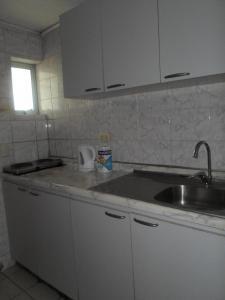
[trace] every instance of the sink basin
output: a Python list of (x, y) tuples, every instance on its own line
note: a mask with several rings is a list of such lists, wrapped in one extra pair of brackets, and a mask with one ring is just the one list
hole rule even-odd
[(206, 211), (215, 210), (225, 210), (225, 190), (216, 189), (211, 187), (182, 185), (176, 186), (170, 187), (157, 194), (154, 198), (158, 201), (164, 203), (170, 204), (175, 207), (182, 208), (202, 210), (208, 210)]

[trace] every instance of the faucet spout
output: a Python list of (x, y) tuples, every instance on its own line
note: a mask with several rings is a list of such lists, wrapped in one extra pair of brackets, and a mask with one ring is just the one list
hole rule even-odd
[(202, 145), (204, 145), (206, 149), (207, 153), (208, 172), (207, 180), (207, 184), (210, 184), (212, 181), (212, 176), (211, 159), (211, 152), (210, 147), (208, 143), (204, 141), (200, 141), (196, 144), (193, 156), (193, 158), (197, 159), (199, 154), (199, 150)]

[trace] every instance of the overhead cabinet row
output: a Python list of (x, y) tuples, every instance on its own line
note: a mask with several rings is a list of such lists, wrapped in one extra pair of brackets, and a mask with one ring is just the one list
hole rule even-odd
[(225, 73), (225, 2), (220, 0), (157, 0), (83, 0), (80, 5), (61, 16), (61, 30), (64, 88), (65, 97), (72, 97), (114, 90), (134, 87), (174, 80), (216, 74)]

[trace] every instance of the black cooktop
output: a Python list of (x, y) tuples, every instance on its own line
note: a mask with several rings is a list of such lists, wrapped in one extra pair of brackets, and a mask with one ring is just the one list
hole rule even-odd
[(21, 163), (14, 164), (7, 166), (3, 168), (3, 172), (15, 175), (20, 175), (24, 174), (38, 171), (49, 168), (61, 166), (63, 165), (63, 161), (60, 159), (48, 158), (46, 159), (41, 159), (33, 161)]

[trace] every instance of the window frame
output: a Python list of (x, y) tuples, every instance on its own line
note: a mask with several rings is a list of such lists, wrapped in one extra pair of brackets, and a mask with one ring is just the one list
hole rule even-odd
[[(17, 68), (30, 70), (31, 78), (32, 93), (33, 99), (33, 110), (16, 110), (15, 107), (14, 98), (14, 94), (13, 97), (13, 108), (14, 112), (19, 113), (17, 114), (22, 113), (28, 114), (37, 113), (39, 112), (38, 101), (37, 89), (36, 70), (36, 66), (35, 64), (25, 63), (21, 62), (11, 61), (11, 75), (12, 73), (12, 68)], [(12, 84), (12, 90), (13, 88), (13, 82)]]

